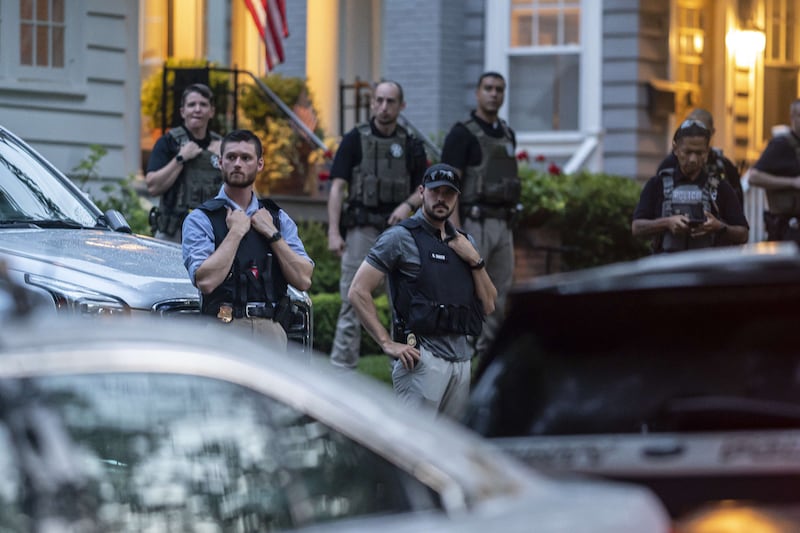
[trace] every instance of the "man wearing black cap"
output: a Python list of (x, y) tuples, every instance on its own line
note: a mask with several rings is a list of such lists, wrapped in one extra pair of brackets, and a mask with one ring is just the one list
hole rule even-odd
[[(455, 229), (448, 219), (457, 205), (462, 183), (456, 170), (448, 165), (437, 163), (426, 170), (419, 191), (422, 206), (414, 216), (383, 231), (358, 270), (349, 290), (348, 296), (362, 324), (386, 354), (393, 358), (392, 379), (395, 391), (406, 403), (413, 406), (425, 405), (456, 419), (464, 412), (469, 392), (471, 349), (466, 335), (479, 335), (485, 317), (494, 310), (497, 292), (485, 269), (485, 263), (470, 236)], [(371, 293), (387, 277), (393, 309), (393, 331), (391, 335), (379, 321)]]

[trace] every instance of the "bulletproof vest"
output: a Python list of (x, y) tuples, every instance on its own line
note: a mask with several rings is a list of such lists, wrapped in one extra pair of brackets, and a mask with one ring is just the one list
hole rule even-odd
[[(800, 216), (800, 190), (787, 188), (788, 189), (766, 189), (766, 194), (770, 213), (777, 215)], [(793, 133), (787, 133), (784, 137), (794, 150), (799, 164), (800, 162), (800, 143)]]
[[(276, 304), (287, 294), (287, 283), (278, 262), (277, 257), (273, 254), (265, 236), (251, 228), (240, 243), (230, 271), (224, 282), (210, 294), (202, 296), (201, 313), (215, 316), (222, 302), (232, 305), (234, 317), (239, 318), (243, 317), (245, 304), (249, 302), (264, 302)], [(209, 217), (214, 233), (216, 250), (220, 246), (228, 232), (226, 221), (227, 212), (225, 199), (212, 199), (197, 207)], [(267, 209), (272, 216), (274, 225), (280, 231), (279, 206), (269, 199), (261, 199), (259, 205)]]
[(460, 201), (461, 205), (480, 204), (497, 205), (509, 207), (515, 207), (520, 200), (521, 186), (511, 133), (504, 121), (499, 121), (504, 133), (502, 138), (497, 138), (487, 135), (482, 128), (473, 118), (462, 124), (477, 138), (480, 145), (482, 158), (478, 166), (467, 166)]
[(433, 236), (423, 226), (423, 221), (418, 218), (409, 218), (399, 224), (410, 231), (418, 248), (421, 262), (421, 270), (415, 278), (404, 276), (392, 278), (390, 283), (392, 298), (397, 316), (405, 323), (405, 328), (416, 334), (427, 335), (460, 334), (480, 335), (484, 316), (482, 307), (476, 295), (471, 269), (446, 243)]
[(349, 206), (390, 213), (396, 206), (408, 198), (410, 192), (410, 174), (407, 164), (406, 148), (409, 135), (403, 127), (397, 126), (393, 136), (386, 138), (374, 135), (369, 124), (360, 124), (358, 128), (361, 142), (362, 156), (360, 164), (354, 167), (351, 181), (349, 185)]
[[(674, 169), (667, 168), (658, 173), (662, 180), (664, 200), (662, 206), (662, 216), (666, 217), (678, 214), (686, 215), (690, 220), (697, 221), (705, 220), (705, 211), (717, 214), (716, 203), (719, 179), (713, 176), (708, 176), (704, 188), (692, 183), (674, 186)], [(668, 231), (663, 234), (661, 246), (663, 251), (670, 252), (710, 247), (714, 245), (714, 235), (708, 235), (697, 237), (692, 237), (687, 234), (675, 235)]]
[[(180, 228), (185, 217), (190, 211), (206, 201), (215, 198), (222, 184), (222, 178), (218, 163), (218, 155), (205, 149), (196, 157), (183, 163), (183, 167), (174, 184), (163, 194), (158, 210), (157, 229), (171, 236), (175, 235)], [(181, 146), (189, 142), (190, 138), (184, 128), (180, 126), (170, 130), (168, 134)], [(221, 140), (220, 135), (211, 132), (212, 142)]]

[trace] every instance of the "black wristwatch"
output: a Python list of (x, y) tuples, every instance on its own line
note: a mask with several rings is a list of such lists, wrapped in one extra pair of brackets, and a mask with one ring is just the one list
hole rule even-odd
[(278, 241), (282, 239), (282, 235), (280, 231), (276, 231), (268, 240), (269, 243), (273, 243)]
[(183, 156), (179, 154), (177, 156), (176, 154), (175, 160), (178, 164), (183, 165), (185, 162), (185, 160)]
[(483, 269), (486, 265), (484, 258), (481, 257), (477, 263), (469, 267), (473, 270), (478, 270)]

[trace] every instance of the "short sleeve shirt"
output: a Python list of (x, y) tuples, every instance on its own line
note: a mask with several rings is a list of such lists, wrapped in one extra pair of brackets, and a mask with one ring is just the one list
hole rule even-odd
[[(402, 226), (396, 225), (390, 227), (380, 235), (364, 260), (372, 266), (387, 275), (391, 289), (394, 280), (399, 276), (416, 277), (421, 271), (421, 260), (418, 247), (410, 231)], [(418, 336), (420, 344), (433, 353), (447, 359), (458, 360), (467, 360), (471, 358), (471, 351), (465, 335), (450, 334), (438, 336)], [(424, 218), (422, 210), (418, 210), (413, 217), (423, 219), (423, 228), (435, 234), (439, 231), (432, 227)], [(445, 242), (455, 236), (455, 228), (447, 221), (445, 231), (446, 235)], [(467, 236), (471, 243), (475, 244), (471, 236)]]
[(793, 131), (785, 135), (780, 135), (772, 138), (753, 167), (759, 170), (776, 176), (787, 177), (792, 177), (800, 175), (800, 161), (798, 157), (789, 135), (793, 136), (796, 143), (800, 141)]

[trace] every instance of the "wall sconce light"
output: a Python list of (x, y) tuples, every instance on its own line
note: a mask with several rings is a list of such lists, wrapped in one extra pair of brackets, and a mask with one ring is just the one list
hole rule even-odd
[(765, 32), (758, 30), (733, 30), (728, 33), (726, 37), (726, 45), (733, 53), (736, 64), (741, 67), (750, 67), (754, 66), (759, 56), (764, 52), (766, 43)]

